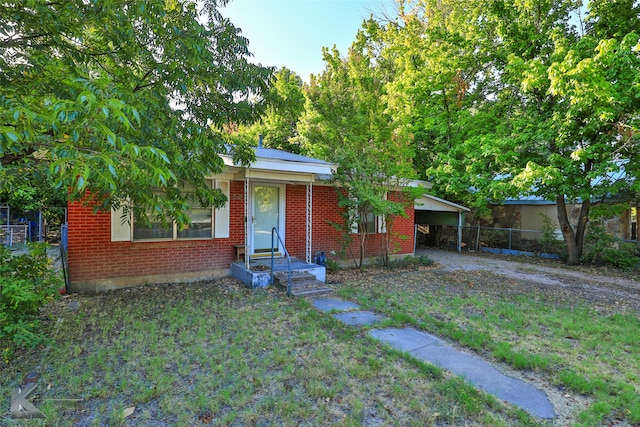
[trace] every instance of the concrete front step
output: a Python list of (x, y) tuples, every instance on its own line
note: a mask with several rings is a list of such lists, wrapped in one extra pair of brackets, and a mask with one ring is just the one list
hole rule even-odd
[[(303, 282), (299, 282), (295, 284), (292, 283), (291, 290), (291, 294), (294, 296), (299, 296), (322, 295), (327, 294), (333, 292), (332, 288), (327, 287), (325, 283), (314, 279), (315, 280), (311, 280)], [(286, 291), (286, 282), (283, 288)]]
[[(325, 283), (319, 280), (312, 274), (302, 271), (298, 271), (296, 272), (292, 272), (291, 279), (291, 292), (293, 296), (299, 296), (320, 295), (330, 293), (333, 291), (331, 288), (327, 287)], [(276, 273), (274, 276), (274, 284), (285, 291), (287, 290), (287, 273)]]
[[(291, 275), (291, 282), (292, 284), (300, 282), (304, 282), (310, 280), (317, 280), (316, 276), (306, 271), (293, 271)], [(277, 284), (282, 284), (286, 287), (288, 278), (287, 280), (288, 272), (274, 272), (274, 281)]]

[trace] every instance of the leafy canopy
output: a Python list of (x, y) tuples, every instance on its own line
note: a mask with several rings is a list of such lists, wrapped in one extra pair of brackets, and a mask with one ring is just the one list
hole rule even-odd
[[(137, 0), (67, 1), (22, 0), (1, 2), (0, 11), (0, 173), (9, 175), (27, 171), (49, 176), (56, 187), (66, 189), (70, 200), (93, 200), (100, 209), (132, 200), (136, 212), (151, 210), (161, 217), (173, 217), (182, 223), (189, 220), (184, 216), (185, 198), (175, 187), (184, 180), (196, 188), (196, 197), (206, 205), (218, 205), (224, 202), (224, 196), (206, 187), (204, 178), (222, 170), (223, 164), (219, 154), (225, 151), (223, 135), (219, 130), (226, 122), (248, 122), (261, 106), (251, 100), (265, 91), (271, 70), (248, 62), (248, 41), (217, 9), (227, 1), (211, 0), (197, 2), (184, 0), (148, 1)], [(250, 151), (238, 149), (236, 155), (240, 161), (251, 161)], [(151, 192), (151, 188), (162, 188), (161, 197)]]
[(413, 204), (414, 194), (395, 199), (386, 197), (388, 191), (409, 191), (407, 180), (415, 176), (412, 164), (412, 151), (408, 135), (404, 134), (387, 112), (386, 95), (386, 85), (392, 76), (376, 57), (376, 39), (366, 36), (366, 30), (375, 30), (376, 26), (373, 22), (365, 22), (363, 31), (359, 33), (347, 56), (343, 59), (337, 49), (324, 49), (325, 71), (318, 76), (313, 76), (305, 91), (307, 100), (299, 129), (306, 153), (331, 161), (338, 166), (332, 178), (334, 184), (339, 190), (339, 202), (345, 213), (345, 234), (350, 234), (352, 225), (357, 223), (357, 231), (360, 241), (360, 266), (365, 254), (367, 223), (372, 215), (385, 217), (389, 232), (393, 216), (404, 216), (407, 204)]
[[(639, 5), (634, 1), (589, 1), (585, 22), (581, 22), (581, 3), (570, 0), (500, 1), (423, 0), (402, 2), (399, 17), (387, 25), (383, 55), (396, 65), (396, 78), (388, 85), (389, 104), (396, 119), (411, 125), (418, 166), (444, 195), (481, 209), (489, 203), (520, 195), (535, 195), (557, 202), (559, 222), (567, 244), (570, 262), (578, 262), (591, 206), (613, 196), (624, 197), (629, 193), (638, 193), (638, 124), (640, 104)], [(577, 222), (569, 222), (565, 202), (581, 202), (582, 210)]]

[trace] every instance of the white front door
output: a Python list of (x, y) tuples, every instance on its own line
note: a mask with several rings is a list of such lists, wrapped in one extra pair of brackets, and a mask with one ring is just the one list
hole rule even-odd
[[(252, 194), (252, 246), (253, 254), (270, 253), (272, 246), (272, 228), (277, 228), (283, 241), (284, 241), (284, 186), (273, 184), (254, 184)], [(277, 253), (280, 246), (276, 238), (274, 238), (274, 249)]]

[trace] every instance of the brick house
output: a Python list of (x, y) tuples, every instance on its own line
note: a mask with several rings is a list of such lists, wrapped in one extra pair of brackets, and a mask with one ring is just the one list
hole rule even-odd
[[(92, 213), (92, 208), (74, 202), (68, 205), (68, 254), (69, 288), (73, 291), (99, 291), (150, 283), (192, 281), (230, 275), (232, 263), (243, 256), (248, 266), (248, 260), (271, 254), (271, 229), (277, 227), (290, 255), (312, 264), (315, 252), (323, 251), (327, 254), (342, 251), (340, 232), (330, 224), (342, 222), (336, 190), (325, 182), (335, 166), (324, 161), (273, 149), (258, 147), (256, 151), (256, 161), (248, 168), (236, 167), (229, 156), (222, 156), (226, 166), (224, 173), (210, 177), (212, 187), (221, 189), (228, 198), (227, 204), (219, 209), (191, 207), (192, 226), (180, 231), (176, 227), (162, 228), (161, 224), (139, 225), (132, 221), (122, 222), (122, 211)], [(414, 253), (414, 210), (409, 206), (406, 218), (399, 218), (393, 222), (394, 242), (398, 257)], [(383, 235), (383, 226), (377, 218), (372, 226), (373, 234), (369, 236), (367, 257), (379, 256)], [(360, 253), (356, 240), (349, 252)]]

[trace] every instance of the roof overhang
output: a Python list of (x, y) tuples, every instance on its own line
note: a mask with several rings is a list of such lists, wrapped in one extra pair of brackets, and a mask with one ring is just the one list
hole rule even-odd
[(246, 178), (298, 182), (314, 182), (322, 176), (331, 175), (335, 169), (334, 165), (330, 163), (318, 162), (305, 162), (276, 159), (257, 157), (255, 162), (248, 167), (242, 168), (235, 165), (231, 156), (221, 155), (228, 171), (233, 171), (237, 179), (242, 179)]
[(443, 199), (434, 196), (428, 195), (424, 195), (417, 199), (414, 204), (414, 209), (422, 211), (454, 212), (458, 212), (470, 211), (470, 209), (468, 208)]

